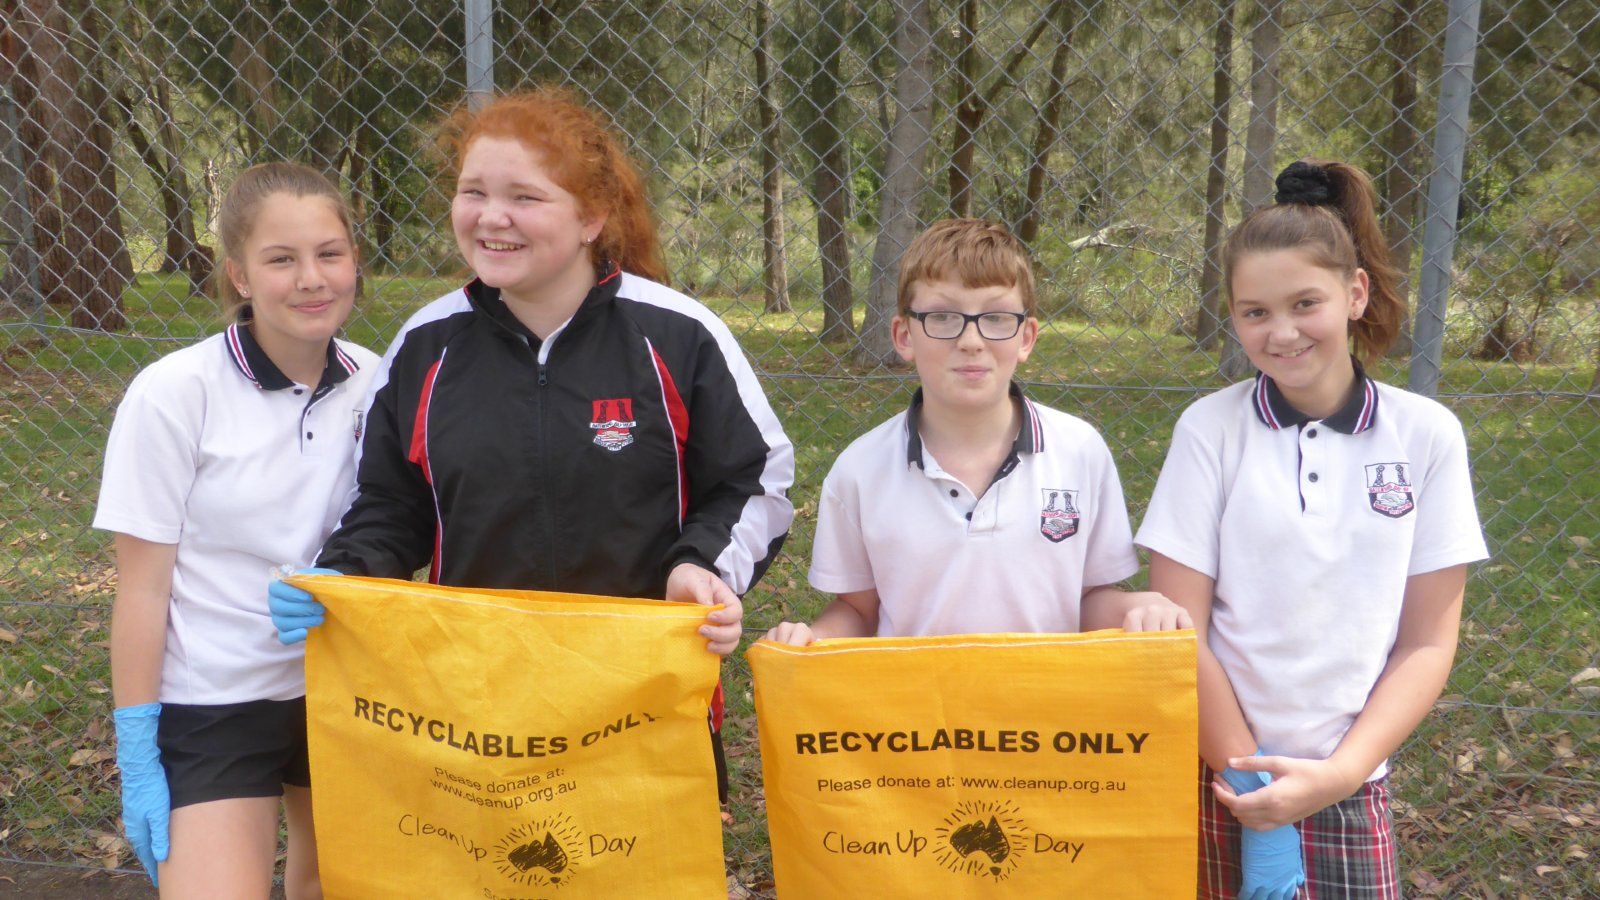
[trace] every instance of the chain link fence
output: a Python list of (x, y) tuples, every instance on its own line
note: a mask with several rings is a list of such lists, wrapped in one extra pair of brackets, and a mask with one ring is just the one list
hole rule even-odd
[[(1600, 356), (1600, 7), (1592, 0), (1127, 0), (700, 0), (299, 0), (172, 5), (145, 0), (6, 0), (0, 50), (0, 631), (0, 860), (111, 868), (132, 864), (118, 831), (106, 647), (114, 577), (107, 536), (89, 531), (106, 433), (125, 383), (145, 364), (220, 327), (202, 288), (215, 262), (210, 224), (222, 188), (249, 162), (296, 158), (337, 174), (355, 201), (365, 262), (364, 293), (349, 337), (380, 351), (408, 313), (460, 280), (429, 125), (471, 94), (543, 80), (570, 84), (612, 115), (649, 171), (675, 285), (713, 306), (741, 337), (797, 447), (796, 522), (783, 558), (748, 600), (751, 632), (821, 608), (804, 577), (820, 481), (840, 448), (907, 402), (910, 375), (888, 360), (885, 311), (901, 236), (950, 213), (1004, 219), (1030, 243), (1041, 281), (1043, 337), (1021, 375), (1036, 398), (1094, 421), (1116, 452), (1135, 521), (1142, 515), (1179, 410), (1243, 372), (1223, 326), (1214, 260), (1221, 229), (1264, 199), (1280, 166), (1306, 154), (1352, 160), (1376, 174), (1417, 313), (1412, 341), (1378, 368), (1381, 379), (1433, 391), (1465, 422), (1492, 559), (1472, 574), (1455, 673), (1439, 706), (1397, 756), (1393, 777), (1405, 880), (1415, 896), (1572, 897), (1600, 895), (1600, 621)], [(733, 661), (729, 734), (734, 791), (726, 854), (738, 893), (772, 892), (748, 672)]]

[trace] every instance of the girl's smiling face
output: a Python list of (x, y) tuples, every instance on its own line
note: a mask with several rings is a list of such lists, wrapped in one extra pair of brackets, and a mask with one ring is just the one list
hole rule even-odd
[(1246, 253), (1234, 263), (1230, 285), (1232, 322), (1250, 362), (1276, 382), (1288, 401), (1303, 412), (1318, 417), (1329, 415), (1343, 402), (1355, 375), (1349, 351), (1350, 323), (1364, 313), (1368, 297), (1368, 275), (1359, 268), (1350, 279), (1338, 271), (1317, 265), (1307, 253), (1294, 249)]
[(593, 281), (594, 271), (587, 244), (595, 239), (604, 224), (604, 217), (586, 216), (576, 198), (553, 180), (536, 152), (517, 139), (487, 136), (474, 139), (464, 155), (452, 208), (452, 224), (461, 254), (478, 277), (489, 286), (498, 288), (511, 300), (534, 301), (567, 287)]
[(237, 290), (251, 304), (254, 336), (270, 354), (294, 345), (323, 347), (344, 324), (354, 305), (357, 281), (356, 255), (351, 237), (334, 204), (324, 197), (275, 193), (263, 199), (237, 260), (229, 259), (225, 264)]

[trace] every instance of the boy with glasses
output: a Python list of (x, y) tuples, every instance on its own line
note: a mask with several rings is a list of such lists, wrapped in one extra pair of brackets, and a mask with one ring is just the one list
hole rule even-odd
[(1134, 631), (1192, 627), (1188, 614), (1161, 594), (1124, 592), (1114, 587), (1139, 569), (1120, 484), (1108, 446), (1092, 426), (1074, 416), (1038, 405), (1026, 397), (1012, 375), (1034, 348), (1039, 329), (1031, 264), (1021, 243), (1003, 226), (974, 218), (939, 221), (912, 242), (901, 262), (893, 341), (900, 356), (915, 365), (920, 383), (907, 409), (855, 441), (842, 452), (823, 484), (809, 580), (815, 588), (838, 595), (812, 624), (785, 622), (767, 633), (767, 638), (801, 646), (819, 638), (987, 633), (1058, 633), (1119, 627)]

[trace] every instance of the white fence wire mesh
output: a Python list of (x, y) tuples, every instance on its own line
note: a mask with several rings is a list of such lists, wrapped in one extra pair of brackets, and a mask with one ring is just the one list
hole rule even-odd
[[(896, 258), (892, 226), (964, 213), (1005, 220), (1029, 242), (1040, 278), (1045, 337), (1021, 375), (1040, 399), (1091, 419), (1116, 452), (1135, 520), (1142, 514), (1178, 411), (1240, 370), (1227, 342), (1212, 265), (1215, 241), (1287, 161), (1309, 155), (1353, 160), (1378, 176), (1386, 225), (1413, 287), (1432, 292), (1441, 323), (1378, 368), (1390, 383), (1431, 382), (1465, 424), (1493, 559), (1473, 573), (1455, 672), (1443, 701), (1396, 758), (1396, 814), (1408, 887), (1421, 896), (1599, 896), (1600, 621), (1600, 369), (1600, 7), (1592, 0), (1223, 0), (810, 0), (419, 0), (157, 3), (150, 0), (8, 0), (0, 43), (0, 518), (0, 859), (116, 868), (132, 861), (118, 835), (106, 643), (113, 575), (106, 537), (89, 531), (105, 434), (121, 390), (142, 365), (220, 325), (203, 287), (214, 264), (210, 226), (221, 189), (250, 162), (297, 158), (337, 175), (356, 203), (366, 287), (350, 337), (380, 350), (407, 314), (459, 280), (429, 128), (473, 91), (550, 81), (574, 87), (615, 119), (649, 174), (675, 285), (713, 306), (742, 339), (798, 449), (797, 522), (783, 559), (748, 600), (752, 630), (818, 608), (804, 577), (817, 490), (836, 452), (906, 402), (908, 373), (888, 363), (873, 263)], [(747, 674), (736, 662), (730, 740), (735, 789), (726, 852), (739, 891), (772, 890)], [(920, 57), (933, 93), (906, 104)], [(1451, 160), (1447, 128), (1465, 128), (1462, 156)], [(908, 178), (886, 170), (889, 158), (917, 161)]]

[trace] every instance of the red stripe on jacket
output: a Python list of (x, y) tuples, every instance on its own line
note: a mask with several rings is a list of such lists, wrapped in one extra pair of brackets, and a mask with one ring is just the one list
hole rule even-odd
[(689, 414), (666, 364), (652, 344), (650, 349), (661, 386), (663, 399), (675, 439), (678, 468), (679, 514), (680, 528), (687, 511), (689, 489), (686, 465), (686, 443), (689, 430)]
[[(433, 479), (428, 454), (427, 431), (428, 415), (437, 374), (443, 360), (443, 356), (433, 362), (425, 376), (413, 424), (408, 461), (420, 467), (429, 486), (433, 489)], [(437, 502), (437, 492), (433, 490), (435, 503), (436, 521), (434, 553), (429, 576), (430, 583), (439, 583), (442, 547), (442, 518)]]

